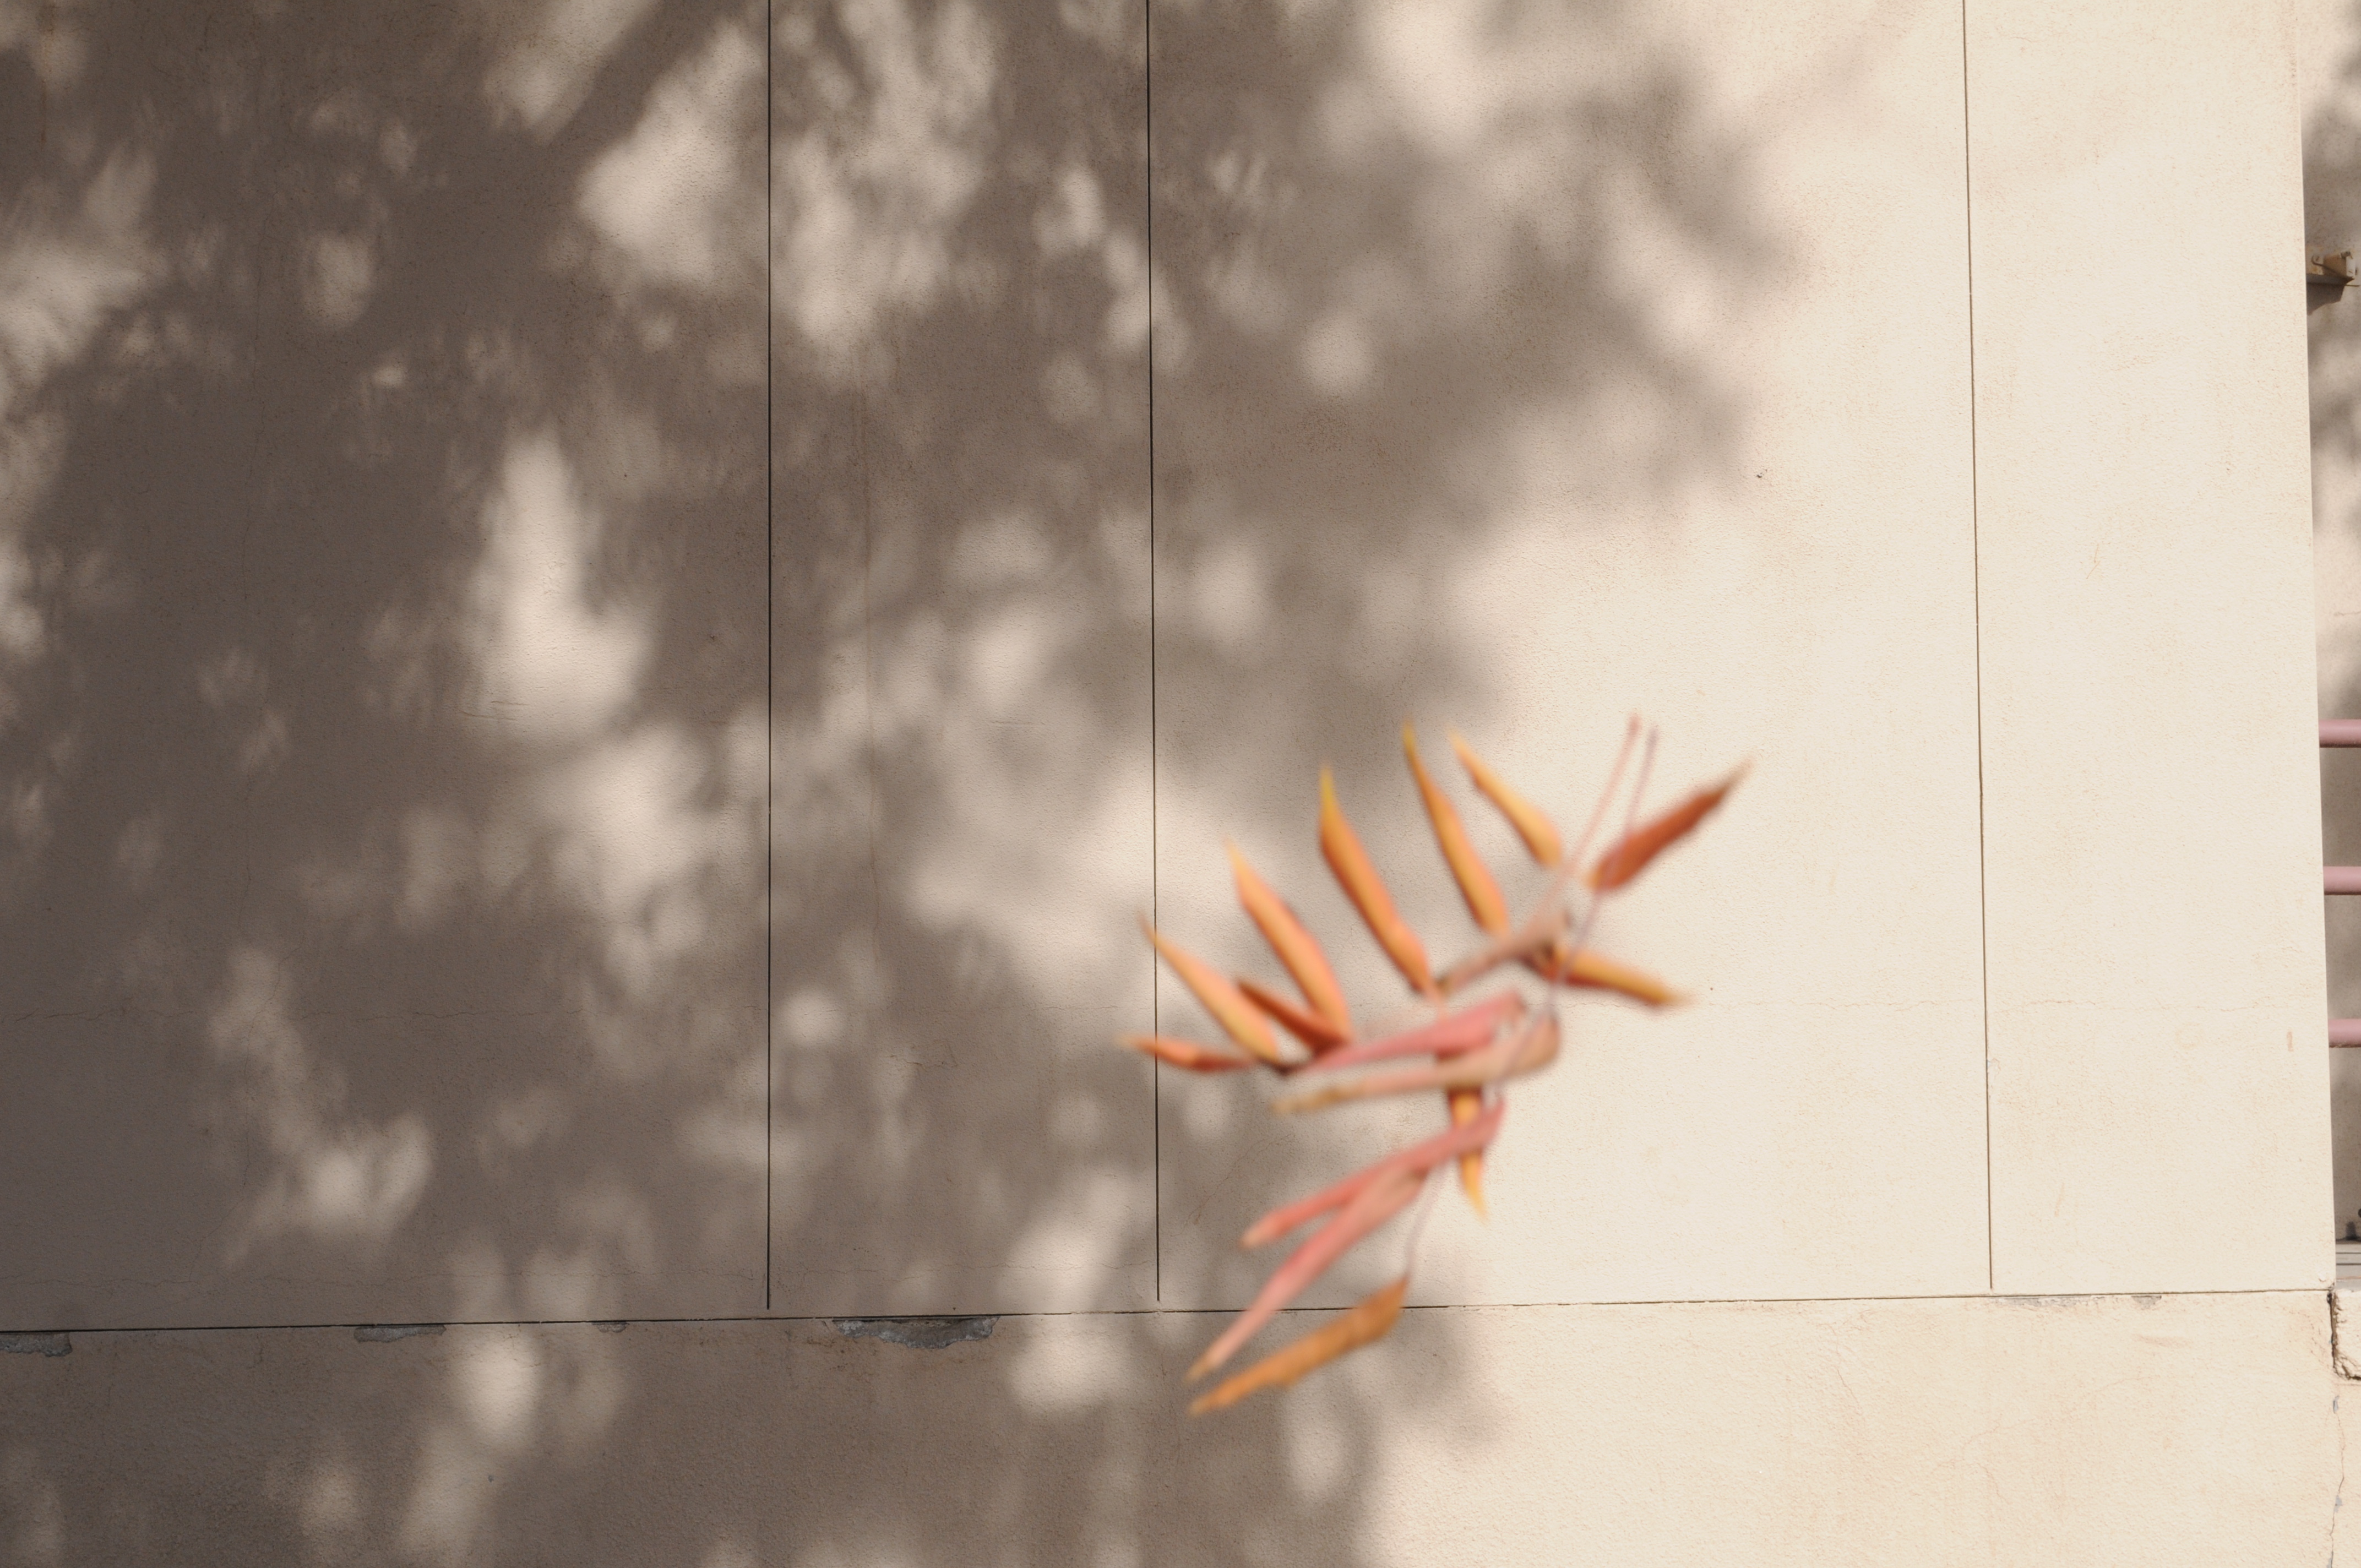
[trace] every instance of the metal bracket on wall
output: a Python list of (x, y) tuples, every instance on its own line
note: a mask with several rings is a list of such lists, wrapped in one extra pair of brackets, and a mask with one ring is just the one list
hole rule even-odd
[(2309, 251), (2306, 259), (2307, 313), (2338, 302), (2356, 278), (2354, 252), (2349, 249), (2336, 252)]

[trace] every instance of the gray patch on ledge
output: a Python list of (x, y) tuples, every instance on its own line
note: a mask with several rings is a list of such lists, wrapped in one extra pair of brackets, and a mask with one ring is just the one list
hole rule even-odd
[(66, 1332), (20, 1332), (0, 1333), (0, 1353), (60, 1357), (71, 1354), (71, 1337)]
[(2361, 1380), (2361, 1323), (2356, 1321), (2361, 1314), (2361, 1291), (2341, 1285), (2329, 1291), (2332, 1362), (2337, 1376), (2350, 1380)]
[(354, 1332), (356, 1340), (364, 1343), (389, 1343), (419, 1336), (438, 1336), (445, 1333), (445, 1325), (439, 1323), (416, 1323), (412, 1324), (380, 1324), (357, 1326)]
[(987, 1339), (993, 1334), (997, 1316), (937, 1318), (848, 1318), (829, 1320), (833, 1330), (845, 1338), (873, 1338), (915, 1349), (939, 1350), (961, 1342)]

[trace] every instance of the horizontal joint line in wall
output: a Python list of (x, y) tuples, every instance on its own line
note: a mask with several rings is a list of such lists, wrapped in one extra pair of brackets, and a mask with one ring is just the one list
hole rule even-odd
[[(1853, 1303), (1972, 1301), (2013, 1302), (2318, 1295), (2330, 1288), (2325, 1284), (2246, 1288), (2022, 1292), (1970, 1292), (1814, 1297), (1613, 1299), (1465, 1303), (1409, 1303), (1405, 1310), (1489, 1310), (1679, 1306), (1843, 1305)], [(454, 1320), (437, 1326), (454, 1328), (591, 1328), (688, 1326), (709, 1324), (830, 1323), (845, 1320), (906, 1318), (931, 1321), (985, 1317), (1009, 1321), (1226, 1315), (1241, 1310), (1234, 1307), (1148, 1307), (1064, 1310), (875, 1314), (847, 1312), (818, 1314), (759, 1313), (706, 1317), (509, 1320)], [(75, 1335), (345, 1331), (384, 1326), (379, 1322), (346, 1321), (289, 1324), (157, 1325), (0, 1330), (0, 1335), (65, 1333)], [(1289, 1313), (1323, 1312), (1342, 1309), (1322, 1307), (1292, 1307)]]

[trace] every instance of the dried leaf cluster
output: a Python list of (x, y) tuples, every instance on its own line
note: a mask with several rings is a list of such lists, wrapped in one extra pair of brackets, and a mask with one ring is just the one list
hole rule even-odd
[[(1554, 1062), (1561, 1047), (1558, 998), (1563, 988), (1611, 992), (1653, 1008), (1679, 1000), (1663, 981), (1590, 949), (1587, 941), (1601, 904), (1703, 820), (1738, 783), (1738, 773), (1644, 821), (1639, 814), (1657, 738), (1634, 719), (1584, 835), (1568, 849), (1552, 820), (1453, 735), (1453, 749), (1477, 791), (1502, 814), (1550, 881), (1530, 914), (1514, 921), (1498, 881), (1474, 847), (1454, 802), (1423, 764), (1411, 727), (1402, 731), (1407, 762), (1442, 854), (1484, 941), (1438, 975), (1418, 934), (1403, 920), (1323, 768), (1318, 839), (1324, 861), (1376, 941), (1431, 1016), (1409, 1028), (1367, 1039), (1357, 1033), (1328, 957), (1306, 926), (1232, 845), (1229, 851), (1238, 899), (1296, 987), (1296, 998), (1249, 978), (1233, 978), (1142, 923), (1156, 950), (1238, 1049), (1164, 1036), (1126, 1036), (1123, 1043), (1185, 1071), (1220, 1072), (1260, 1067), (1308, 1084), (1279, 1098), (1273, 1109), (1290, 1114), (1379, 1096), (1440, 1092), (1450, 1122), (1445, 1130), (1260, 1218), (1241, 1237), (1251, 1249), (1322, 1222), (1190, 1369), (1192, 1381), (1214, 1371), (1351, 1247), (1413, 1203), (1436, 1170), (1452, 1163), (1477, 1213), (1483, 1213), (1482, 1158), (1506, 1117), (1505, 1084)], [(1261, 1388), (1288, 1385), (1318, 1366), (1385, 1336), (1399, 1316), (1410, 1284), (1409, 1262), (1400, 1276), (1334, 1320), (1215, 1387), (1191, 1405), (1192, 1415), (1227, 1406)], [(1635, 749), (1642, 758), (1624, 802), (1624, 829), (1587, 865), (1587, 848), (1615, 805)]]

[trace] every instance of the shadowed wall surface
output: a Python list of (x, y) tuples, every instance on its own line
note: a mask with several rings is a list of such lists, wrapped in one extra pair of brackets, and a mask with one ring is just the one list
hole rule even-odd
[[(2279, 7), (1988, 5), (1189, 4), (471, 0), (467, 5), (0, 5), (0, 1561), (883, 1563), (2282, 1561), (2330, 1546), (2344, 1414), (2328, 1361), (2329, 1181), (2305, 511), (2295, 27)], [(1230, 901), (1222, 842), (1235, 839), (1325, 937), (1365, 1021), (1408, 1002), (1324, 878), (1311, 831), (1322, 762), (1437, 954), (1474, 943), (1399, 767), (1399, 725), (1458, 731), (1563, 818), (1579, 820), (1632, 705), (1664, 723), (1663, 789), (1753, 763), (1732, 804), (1614, 908), (1599, 942), (1691, 992), (1669, 1014), (1586, 1003), (1491, 1157), (1492, 1223), (1442, 1206), (1396, 1337), (1287, 1396), (1187, 1423), (1179, 1372), (1268, 1267), (1229, 1244), (1248, 1217), (1440, 1121), (1432, 1102), (1280, 1123), (1237, 1080), (1184, 1080), (1111, 1045), (1119, 1031), (1213, 1032), (1138, 939), (1138, 913), (1231, 968), (1272, 973)], [(1395, 1269), (1389, 1239), (1308, 1301), (1334, 1306)], [(1479, 846), (1524, 897), (1514, 840), (1470, 811)], [(2171, 288), (2126, 289), (2122, 257), (2170, 253)]]
[(762, 39), (760, 14), (653, 12), (580, 60), (509, 17), (451, 9), (124, 7), (40, 13), (21, 24), (11, 58), (35, 63), (43, 150), (12, 204), (6, 328), (9, 857), (5, 875), (11, 1079), (5, 1184), (31, 1196), (6, 1237), (8, 1317), (61, 1326), (746, 1310), (761, 1306), (763, 778)]

